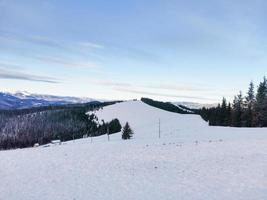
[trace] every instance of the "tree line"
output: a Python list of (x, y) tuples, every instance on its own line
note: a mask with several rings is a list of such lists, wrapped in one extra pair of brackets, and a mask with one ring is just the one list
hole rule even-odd
[(169, 102), (165, 102), (153, 100), (154, 99), (145, 98), (141, 98), (141, 101), (149, 105), (166, 111), (182, 114), (190, 114), (195, 113), (195, 110), (187, 108), (188, 107), (182, 106), (180, 105), (181, 108), (180, 108), (177, 106)]
[(264, 76), (262, 83), (261, 81), (256, 90), (253, 82), (250, 83), (246, 95), (243, 95), (241, 91), (234, 98), (233, 102), (227, 102), (226, 98), (223, 98), (222, 102), (217, 107), (209, 108), (202, 108), (199, 112), (203, 119), (209, 122), (209, 125), (214, 126), (220, 126), (243, 127), (267, 127), (267, 80)]

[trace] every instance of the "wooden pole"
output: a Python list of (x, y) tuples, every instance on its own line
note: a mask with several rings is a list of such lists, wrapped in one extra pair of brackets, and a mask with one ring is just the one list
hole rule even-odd
[(161, 120), (159, 118), (159, 140), (161, 137)]
[(108, 141), (110, 141), (109, 130), (109, 124), (107, 127), (107, 131)]

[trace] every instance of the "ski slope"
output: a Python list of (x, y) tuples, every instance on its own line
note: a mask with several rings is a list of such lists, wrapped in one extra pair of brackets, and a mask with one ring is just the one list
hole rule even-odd
[[(123, 126), (128, 121), (135, 133), (134, 135), (136, 139), (151, 139), (158, 138), (159, 130), (161, 130), (161, 135), (164, 137), (180, 132), (183, 130), (189, 130), (193, 131), (200, 128), (208, 127), (208, 124), (202, 120), (200, 116), (196, 115), (184, 115), (165, 111), (148, 105), (140, 101), (129, 101), (120, 103), (108, 106), (103, 109), (96, 112), (95, 114), (98, 118), (100, 124), (102, 120), (106, 121), (110, 121), (115, 118), (118, 118)], [(160, 129), (158, 128), (160, 124)], [(194, 124), (194, 126), (191, 125)]]
[[(147, 105), (139, 101), (130, 101), (109, 106), (95, 113), (99, 119), (110, 120), (117, 117), (123, 125), (127, 120), (135, 132), (133, 140), (122, 141), (120, 133), (112, 135), (109, 142), (106, 135), (92, 139), (92, 143), (90, 138), (67, 142), (62, 145), (6, 151), (0, 151), (0, 199), (19, 200), (89, 200), (134, 200), (138, 199), (147, 200), (243, 200), (267, 200), (267, 129), (246, 129), (210, 127), (198, 115), (183, 115), (167, 112)], [(159, 117), (161, 122), (161, 139), (158, 138), (158, 125)]]
[(161, 139), (172, 140), (178, 140), (182, 142), (208, 141), (213, 140), (228, 140), (259, 139), (265, 139), (267, 135), (267, 129), (263, 128), (241, 128), (219, 127), (210, 127), (199, 115), (189, 114), (179, 114), (165, 111), (148, 105), (140, 101), (126, 101), (128, 102), (119, 103), (106, 107), (96, 112), (99, 122), (103, 121), (110, 121), (115, 118), (118, 118), (123, 126), (127, 122), (129, 122), (131, 127), (134, 131), (135, 140), (142, 140), (146, 139), (150, 141), (153, 140), (158, 139), (159, 131), (159, 119), (160, 121)]

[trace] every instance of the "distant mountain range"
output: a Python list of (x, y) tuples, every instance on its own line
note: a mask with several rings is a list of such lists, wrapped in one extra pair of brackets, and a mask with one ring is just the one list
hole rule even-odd
[(78, 103), (85, 103), (93, 101), (95, 101), (94, 99), (88, 98), (69, 97), (67, 96), (64, 97), (60, 96), (48, 95), (36, 94), (32, 94), (27, 92), (23, 92), (9, 93), (0, 92), (0, 109), (5, 110), (16, 109), (20, 109), (27, 108), (44, 106), (57, 105), (62, 105)]
[(208, 108), (215, 107), (218, 105), (216, 104), (204, 104), (192, 102), (173, 102), (174, 105), (178, 106), (183, 105), (181, 106), (185, 106), (191, 109), (200, 109), (204, 107)]
[[(14, 93), (0, 92), (0, 110), (22, 109), (27, 108), (44, 106), (57, 105), (64, 105), (68, 104), (85, 103), (95, 101), (104, 101), (102, 100), (98, 100), (90, 98), (83, 98), (67, 96), (43, 95), (45, 94), (32, 94), (28, 92), (24, 91), (22, 92), (21, 91)], [(216, 106), (216, 104), (203, 104), (191, 102), (172, 102), (174, 105), (179, 106), (181, 105), (191, 109), (198, 109), (204, 107), (208, 108)]]

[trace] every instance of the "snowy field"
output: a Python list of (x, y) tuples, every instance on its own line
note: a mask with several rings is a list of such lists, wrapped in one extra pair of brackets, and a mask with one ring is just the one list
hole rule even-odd
[[(182, 115), (163, 111), (149, 106), (139, 101), (131, 101), (106, 107), (96, 113), (99, 119), (110, 120), (117, 117), (123, 125), (128, 120), (135, 133), (134, 138), (129, 141), (122, 141), (119, 134), (112, 135), (109, 142), (106, 136), (94, 138), (92, 144), (90, 139), (83, 139), (69, 142), (59, 146), (32, 148), (0, 152), (0, 200), (62, 200), (112, 200), (220, 200), (267, 200), (267, 129), (246, 129), (209, 127), (198, 115)], [(161, 139), (158, 138), (159, 117), (161, 122)]]

